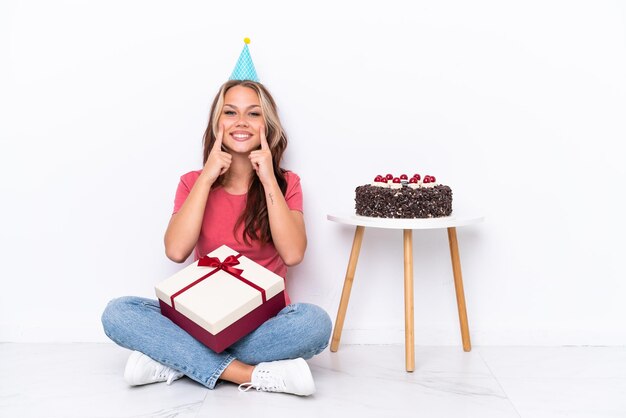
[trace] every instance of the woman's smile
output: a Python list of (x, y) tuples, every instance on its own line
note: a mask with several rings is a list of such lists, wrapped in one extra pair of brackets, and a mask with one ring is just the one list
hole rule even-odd
[(249, 132), (239, 130), (237, 131), (231, 132), (230, 135), (235, 141), (242, 142), (246, 141), (251, 138), (253, 134)]

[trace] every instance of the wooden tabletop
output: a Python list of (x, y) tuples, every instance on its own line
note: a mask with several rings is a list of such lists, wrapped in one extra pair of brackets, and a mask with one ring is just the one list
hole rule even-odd
[(433, 229), (463, 226), (478, 223), (484, 221), (484, 216), (476, 214), (457, 213), (453, 212), (450, 216), (434, 218), (413, 218), (409, 219), (395, 218), (383, 218), (369, 217), (346, 213), (339, 213), (327, 214), (327, 220), (350, 225), (370, 227), (392, 229)]

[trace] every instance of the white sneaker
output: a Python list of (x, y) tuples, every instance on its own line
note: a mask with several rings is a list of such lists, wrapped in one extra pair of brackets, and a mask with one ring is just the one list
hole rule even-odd
[(315, 393), (315, 385), (308, 365), (305, 360), (301, 358), (290, 360), (283, 360), (271, 362), (263, 362), (258, 364), (253, 370), (251, 382), (239, 385), (239, 390), (243, 392), (255, 387), (257, 391), (280, 392), (289, 393), (302, 396), (307, 396)]
[(124, 374), (124, 378), (129, 385), (134, 386), (166, 381), (169, 386), (175, 380), (181, 378), (183, 374), (150, 358), (150, 357), (138, 351), (133, 351), (127, 361)]

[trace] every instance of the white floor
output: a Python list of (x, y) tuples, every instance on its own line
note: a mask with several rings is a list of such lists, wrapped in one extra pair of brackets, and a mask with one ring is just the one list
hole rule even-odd
[(2, 343), (0, 347), (0, 417), (231, 417), (256, 416), (335, 417), (478, 417), (482, 418), (535, 417), (626, 417), (626, 347), (475, 347), (467, 354), (459, 347), (416, 347), (416, 371), (411, 373), (404, 372), (404, 347), (399, 345), (342, 345), (337, 353), (325, 352), (309, 361), (316, 383), (317, 393), (309, 398), (252, 391), (241, 394), (233, 384), (221, 384), (213, 392), (185, 377), (168, 386), (162, 383), (130, 388), (123, 382), (122, 371), (129, 352), (112, 344), (77, 343), (73, 344), (24, 344)]

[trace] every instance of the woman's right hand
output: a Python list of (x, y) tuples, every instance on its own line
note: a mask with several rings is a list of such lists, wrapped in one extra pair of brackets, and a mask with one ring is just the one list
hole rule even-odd
[(223, 125), (220, 125), (216, 139), (205, 164), (201, 175), (207, 179), (212, 184), (216, 181), (219, 176), (227, 172), (230, 167), (232, 160), (232, 155), (222, 150), (222, 142), (224, 129)]

